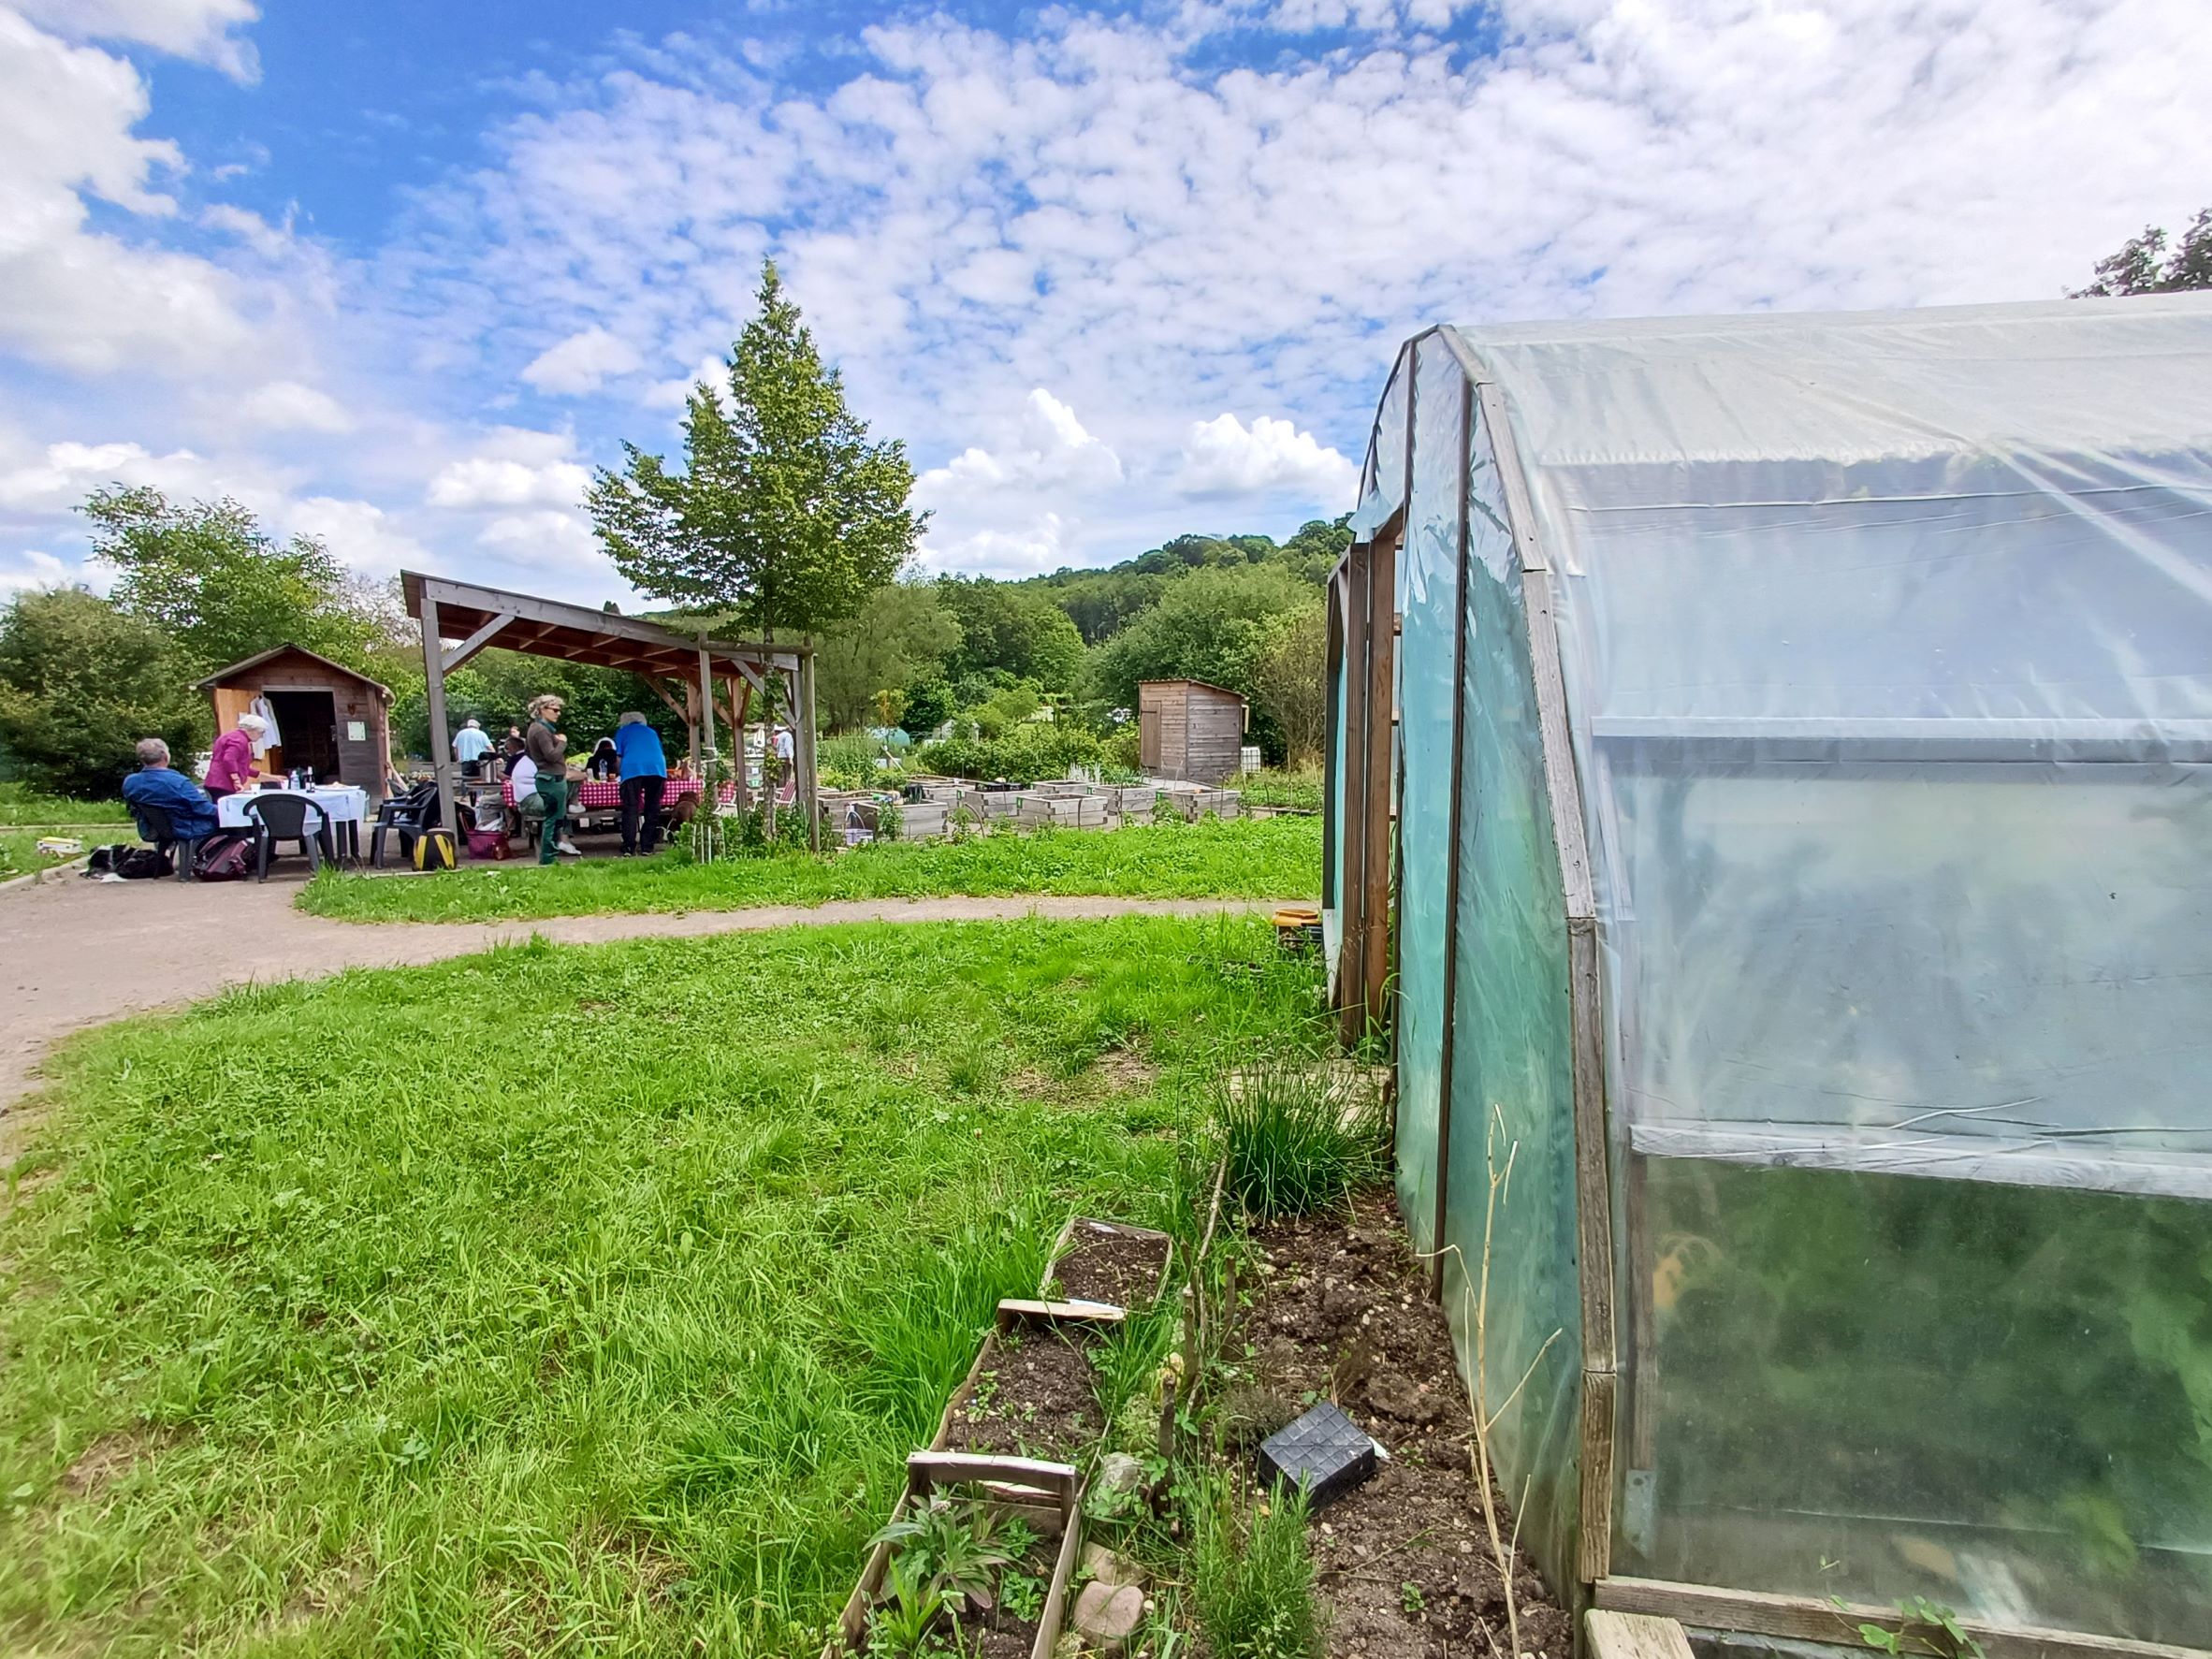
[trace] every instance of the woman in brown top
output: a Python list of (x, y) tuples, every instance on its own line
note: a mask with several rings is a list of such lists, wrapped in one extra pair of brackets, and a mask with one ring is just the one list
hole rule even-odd
[(539, 862), (542, 866), (555, 864), (564, 828), (568, 800), (565, 754), (567, 740), (555, 727), (565, 706), (562, 698), (548, 693), (533, 700), (530, 706), (530, 723), (525, 734), (525, 750), (536, 766), (535, 788), (545, 808), (540, 835)]

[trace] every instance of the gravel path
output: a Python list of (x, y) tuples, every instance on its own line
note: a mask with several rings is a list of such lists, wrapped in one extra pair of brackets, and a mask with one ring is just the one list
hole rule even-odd
[(429, 963), (539, 936), (561, 943), (686, 937), (838, 923), (1102, 918), (1134, 914), (1183, 916), (1273, 909), (1274, 900), (1153, 900), (1104, 897), (929, 898), (662, 914), (602, 915), (489, 924), (350, 924), (306, 915), (293, 909), (298, 880), (201, 886), (159, 880), (109, 883), (61, 879), (0, 895), (0, 1114), (33, 1087), (47, 1047), (70, 1031), (132, 1012), (200, 999), (233, 984), (328, 974), (354, 967), (391, 967)]

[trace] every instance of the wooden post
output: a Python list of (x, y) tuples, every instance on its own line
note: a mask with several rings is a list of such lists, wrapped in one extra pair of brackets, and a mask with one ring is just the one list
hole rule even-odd
[(1458, 939), (1462, 888), (1461, 837), (1463, 824), (1465, 674), (1466, 670), (1471, 446), (1474, 441), (1476, 406), (1472, 383), (1463, 380), (1461, 432), (1467, 452), (1459, 457), (1459, 473), (1451, 736), (1448, 815), (1448, 856), (1444, 919), (1445, 949), (1442, 982), (1444, 1019), (1440, 1039), (1434, 1204), (1431, 1240), (1431, 1293), (1442, 1299), (1454, 1091)]
[(751, 790), (747, 777), (745, 735), (749, 716), (752, 689), (749, 683), (741, 683), (736, 692), (736, 706), (734, 712), (732, 724), (736, 759), (734, 774), (734, 804), (739, 812), (749, 812), (752, 806)]
[(710, 662), (703, 639), (699, 648), (699, 668), (696, 693), (698, 697), (701, 793), (700, 803), (701, 820), (706, 826), (701, 846), (709, 849), (717, 847), (714, 829), (719, 802), (719, 788), (713, 777), (718, 753), (715, 744), (714, 708)]
[(425, 662), (431, 758), (436, 784), (440, 825), (458, 839), (454, 795), (453, 761), (445, 697), (444, 663), (437, 603), (426, 593), (422, 599), (420, 621)]
[(1360, 981), (1362, 1028), (1372, 1028), (1387, 1021), (1388, 975), (1391, 946), (1390, 906), (1393, 840), (1394, 661), (1395, 576), (1402, 527), (1395, 534), (1374, 545), (1370, 562), (1366, 711), (1368, 724), (1361, 738), (1367, 751), (1362, 908), (1366, 921)]
[(798, 787), (807, 810), (809, 846), (818, 853), (822, 847), (821, 808), (817, 771), (817, 745), (814, 659), (810, 651), (799, 659), (799, 706), (795, 728), (796, 764)]
[(1344, 779), (1343, 867), (1339, 902), (1341, 935), (1335, 979), (1340, 1041), (1350, 1046), (1363, 1035), (1363, 1003), (1359, 990), (1367, 928), (1365, 867), (1367, 853), (1369, 752), (1366, 741), (1369, 634), (1366, 621), (1373, 545), (1356, 542), (1346, 555), (1346, 627), (1344, 654), (1346, 702), (1342, 750)]

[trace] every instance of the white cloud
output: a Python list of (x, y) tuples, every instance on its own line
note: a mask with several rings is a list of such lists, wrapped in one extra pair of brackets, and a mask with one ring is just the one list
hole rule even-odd
[(544, 392), (573, 395), (595, 392), (607, 379), (633, 371), (642, 366), (642, 359), (633, 347), (596, 325), (573, 335), (540, 355), (522, 370), (521, 378)]
[(511, 563), (529, 569), (540, 569), (558, 572), (588, 569), (603, 574), (612, 570), (603, 548), (589, 527), (576, 515), (553, 509), (500, 516), (485, 527), (478, 539), (482, 545), (496, 549)]
[(328, 394), (297, 382), (277, 380), (257, 387), (232, 406), (235, 417), (248, 426), (269, 430), (308, 430), (335, 433), (349, 431), (355, 424), (353, 416)]
[(258, 79), (258, 64), (253, 46), (233, 32), (256, 20), (259, 14), (255, 0), (11, 0), (18, 10), (55, 32), (79, 38), (126, 41), (150, 46), (170, 54), (205, 63), (245, 83)]
[(575, 508), (580, 505), (590, 482), (590, 472), (573, 458), (573, 442), (561, 435), (505, 428), (483, 440), (476, 454), (447, 463), (431, 480), (426, 499), (431, 506), (465, 510), (527, 507)]
[(1359, 470), (1346, 458), (1287, 420), (1260, 415), (1247, 428), (1235, 415), (1228, 413), (1190, 425), (1173, 487), (1193, 499), (1252, 496), (1282, 492), (1345, 511), (1354, 505)]
[(0, 473), (0, 506), (56, 512), (72, 510), (91, 491), (110, 484), (151, 487), (167, 491), (205, 490), (212, 482), (211, 469), (203, 458), (183, 448), (157, 457), (137, 443), (118, 442), (95, 444), (65, 441), (47, 445), (40, 458)]
[(925, 569), (980, 574), (1012, 579), (1048, 573), (1070, 562), (1070, 526), (1058, 514), (1048, 511), (1023, 524), (1011, 528), (978, 530), (948, 540), (932, 535), (924, 545), (921, 561)]
[(320, 539), (344, 562), (366, 573), (387, 574), (402, 567), (419, 568), (431, 560), (424, 546), (405, 531), (384, 509), (370, 502), (312, 495), (282, 507), (277, 519), (285, 531)]
[(969, 446), (945, 466), (924, 473), (918, 481), (917, 495), (925, 504), (977, 496), (1011, 486), (1093, 490), (1122, 482), (1123, 469), (1116, 452), (1086, 430), (1071, 408), (1041, 386), (1030, 391), (1004, 445), (994, 449)]
[(154, 179), (182, 170), (183, 159), (174, 143), (132, 136), (149, 108), (147, 88), (129, 62), (93, 48), (69, 46), (0, 7), (0, 348), (71, 371), (96, 372), (149, 367), (172, 371), (209, 372), (239, 361), (253, 333), (240, 313), (237, 280), (198, 257), (145, 246), (91, 229), (82, 190), (135, 214), (160, 220), (175, 212), (174, 200), (153, 187)]
[(48, 552), (38, 549), (26, 549), (14, 556), (16, 561), (11, 568), (0, 568), (0, 594), (14, 594), (25, 591), (60, 587), (74, 580), (74, 573), (59, 559)]

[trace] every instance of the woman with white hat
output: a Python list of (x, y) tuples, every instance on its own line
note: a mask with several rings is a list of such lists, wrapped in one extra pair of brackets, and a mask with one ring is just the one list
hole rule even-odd
[(267, 720), (255, 713), (240, 715), (238, 725), (216, 738), (204, 781), (205, 791), (212, 800), (249, 789), (258, 781), (277, 782), (279, 779), (255, 767), (254, 757), (255, 745), (269, 729)]

